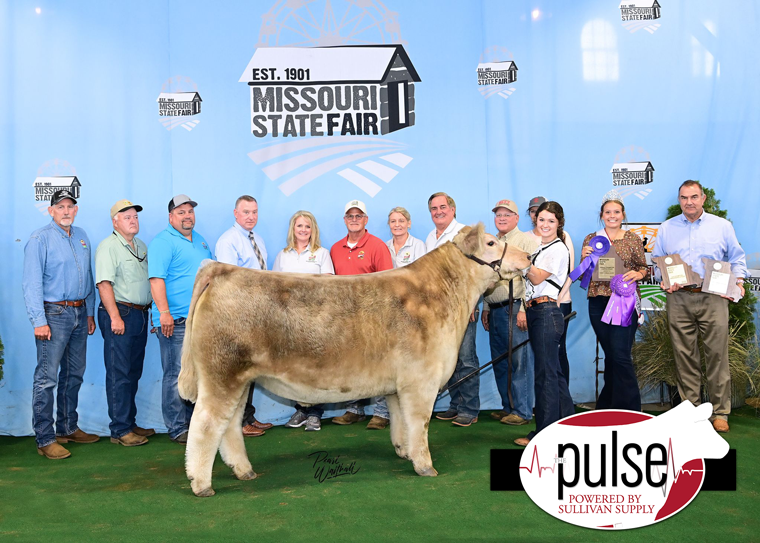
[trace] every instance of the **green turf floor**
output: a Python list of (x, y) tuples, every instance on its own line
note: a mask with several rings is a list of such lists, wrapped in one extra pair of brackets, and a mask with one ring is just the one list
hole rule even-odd
[[(760, 419), (753, 408), (745, 407), (733, 413), (728, 441), (738, 452), (737, 492), (702, 492), (684, 511), (656, 525), (630, 531), (604, 532), (575, 527), (553, 518), (534, 505), (524, 492), (490, 492), (489, 487), (489, 451), (493, 448), (513, 448), (512, 439), (524, 435), (531, 426), (508, 427), (482, 414), (479, 424), (463, 429), (435, 419), (430, 425), (430, 445), (438, 478), (416, 477), (410, 463), (396, 457), (386, 431), (366, 431), (363, 424), (346, 427), (324, 422), (323, 431), (312, 433), (280, 427), (269, 430), (265, 436), (245, 440), (258, 479), (239, 482), (218, 458), (214, 470), (215, 497), (204, 499), (193, 497), (183, 469), (183, 448), (162, 435), (151, 438), (148, 445), (129, 449), (109, 442), (107, 437), (92, 445), (70, 444), (71, 458), (54, 462), (37, 455), (33, 438), (0, 437), (0, 541), (304, 541), (308, 542), (367, 541), (522, 541), (551, 542), (641, 541), (700, 542), (760, 541)], [(354, 462), (355, 474), (318, 482), (310, 453), (324, 450), (347, 466)]]

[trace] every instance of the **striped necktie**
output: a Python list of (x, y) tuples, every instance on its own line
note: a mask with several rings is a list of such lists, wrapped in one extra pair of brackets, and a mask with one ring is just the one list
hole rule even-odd
[(261, 270), (267, 270), (266, 263), (257, 245), (255, 240), (253, 231), (249, 231), (249, 238), (252, 244), (253, 250), (255, 254), (260, 265)]

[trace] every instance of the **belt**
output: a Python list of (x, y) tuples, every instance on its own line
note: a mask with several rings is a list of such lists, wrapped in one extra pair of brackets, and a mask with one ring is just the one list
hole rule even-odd
[(57, 305), (69, 307), (80, 307), (85, 305), (85, 300), (77, 300), (75, 301), (63, 301), (51, 302), (47, 301), (43, 303)]
[(556, 304), (557, 300), (552, 298), (548, 296), (539, 296), (539, 297), (526, 301), (526, 307), (529, 308), (539, 304), (548, 303), (552, 302)]
[(680, 289), (688, 292), (697, 293), (701, 293), (702, 291), (701, 287), (684, 286)]
[(144, 305), (140, 305), (122, 301), (118, 301), (115, 303), (119, 304), (143, 311), (149, 310), (151, 306), (151, 304)]
[[(488, 305), (490, 309), (494, 309), (508, 307), (511, 301), (507, 300), (502, 302), (490, 304), (490, 302)], [(523, 302), (522, 301), (521, 299), (514, 299), (513, 302), (514, 306), (519, 306), (519, 304)]]

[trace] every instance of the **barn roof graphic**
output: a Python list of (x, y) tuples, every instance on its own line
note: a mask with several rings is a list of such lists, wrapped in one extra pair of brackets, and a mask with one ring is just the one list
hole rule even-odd
[(610, 173), (625, 172), (625, 171), (632, 172), (655, 171), (650, 161), (645, 162), (639, 162), (619, 163), (613, 164)]
[(198, 92), (178, 92), (174, 93), (161, 93), (157, 99), (157, 102), (166, 102), (170, 101), (177, 102), (188, 102), (196, 100), (201, 101), (202, 100)]
[(626, 8), (645, 8), (650, 9), (654, 7), (661, 7), (657, 0), (622, 0), (620, 3), (619, 8), (623, 9)]
[[(303, 48), (289, 47), (258, 48), (249, 62), (239, 80), (250, 85), (292, 85), (296, 84), (309, 85), (336, 82), (381, 83), (392, 77), (391, 71), (406, 71), (411, 81), (420, 82), (421, 80), (402, 45), (393, 44), (389, 45), (318, 47)], [(286, 80), (284, 69), (309, 69), (310, 73), (309, 80), (298, 81)], [(278, 70), (274, 80), (253, 79), (253, 69), (262, 69), (267, 71), (272, 68)]]

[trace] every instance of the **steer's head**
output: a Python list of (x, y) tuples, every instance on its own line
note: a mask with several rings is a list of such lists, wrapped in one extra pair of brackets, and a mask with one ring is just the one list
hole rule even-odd
[(478, 223), (475, 227), (466, 226), (454, 237), (453, 242), (466, 256), (475, 258), (494, 267), (501, 261), (498, 267), (499, 276), (504, 279), (510, 279), (518, 276), (522, 270), (528, 268), (531, 264), (527, 253), (513, 246), (508, 246), (505, 253), (505, 242), (499, 241), (495, 236), (485, 233), (483, 223)]

